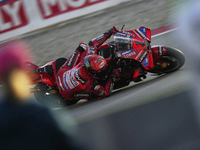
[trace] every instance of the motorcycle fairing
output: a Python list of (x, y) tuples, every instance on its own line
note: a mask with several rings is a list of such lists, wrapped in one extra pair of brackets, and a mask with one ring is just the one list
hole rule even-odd
[(165, 55), (165, 54), (167, 50), (168, 49), (164, 46), (160, 45), (154, 45), (156, 46), (152, 46), (151, 49), (152, 53), (154, 57), (154, 59), (158, 60), (160, 58), (164, 55)]
[(25, 64), (26, 68), (25, 66), (25, 70), (27, 73), (31, 71), (39, 68), (40, 67), (28, 61), (26, 61)]
[(149, 66), (149, 57), (147, 57), (143, 62), (142, 64), (144, 68), (145, 67)]
[(55, 87), (55, 86), (54, 82), (52, 78), (48, 73), (44, 72), (39, 72), (41, 73), (35, 73), (37, 74), (30, 75), (32, 80), (31, 84), (44, 83), (51, 86), (51, 87)]
[[(136, 54), (135, 52), (134, 53), (132, 53), (133, 52), (133, 49), (129, 49), (129, 50), (124, 51), (120, 53), (120, 52), (117, 52), (117, 55), (118, 57), (122, 57), (123, 58), (124, 57), (124, 58), (127, 58), (128, 56), (130, 56), (130, 53), (132, 53), (133, 55)], [(128, 55), (129, 54), (129, 55)], [(125, 55), (125, 56), (124, 56)]]
[(154, 68), (154, 65), (152, 53), (150, 51), (149, 55), (147, 55), (145, 59), (142, 61), (142, 65), (145, 70), (150, 70)]
[(33, 71), (39, 68), (40, 68), (40, 67), (32, 63), (27, 61), (26, 63), (25, 61), (26, 65), (26, 69), (25, 69), (29, 76), (31, 80), (31, 84), (33, 85), (34, 84), (40, 83), (44, 83), (51, 86), (51, 87), (55, 87), (54, 81), (52, 77), (47, 73), (45, 72), (34, 73), (30, 72)]
[[(147, 39), (144, 34), (139, 31), (135, 30), (131, 30), (131, 31), (118, 32), (115, 34), (116, 38), (119, 37), (124, 38), (124, 40), (129, 39), (133, 40), (132, 41), (132, 45), (131, 49), (119, 51), (116, 51), (117, 56), (121, 58), (132, 59), (133, 59), (141, 63), (141, 65), (145, 68), (143, 69), (149, 70), (154, 68), (153, 59), (152, 54), (147, 45)], [(147, 31), (149, 30), (145, 28), (145, 31)], [(147, 32), (146, 35), (151, 33)], [(140, 36), (143, 35), (143, 37)]]
[(161, 61), (159, 60), (164, 54), (165, 56), (165, 54), (167, 50), (167, 48), (165, 46), (161, 45), (154, 45), (156, 46), (152, 46), (151, 50), (153, 55), (153, 58), (154, 66), (158, 67), (162, 67), (162, 68), (166, 66), (166, 62)]
[(131, 38), (132, 44), (130, 49), (120, 50), (122, 51), (116, 51), (117, 56), (121, 58), (132, 59), (138, 60), (137, 59), (138, 55), (140, 55), (141, 51), (143, 52), (146, 48), (145, 40), (138, 35), (140, 34), (136, 34), (134, 30), (130, 30), (132, 31), (124, 31), (121, 33), (122, 32), (117, 32), (115, 35), (116, 39), (118, 37), (124, 38), (124, 40), (130, 40)]
[(147, 38), (148, 41), (151, 42), (151, 30), (150, 29), (143, 26), (142, 25), (139, 29)]

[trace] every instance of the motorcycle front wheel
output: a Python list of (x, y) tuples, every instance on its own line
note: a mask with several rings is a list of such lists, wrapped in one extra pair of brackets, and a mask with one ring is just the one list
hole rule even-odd
[[(179, 50), (175, 48), (167, 47), (167, 51), (166, 51), (165, 55), (162, 56), (159, 60), (155, 60), (154, 65), (154, 69), (153, 69), (148, 72), (161, 74), (164, 73), (168, 73), (178, 70), (184, 65), (185, 61), (185, 57), (183, 53)], [(160, 65), (161, 64), (163, 65)]]

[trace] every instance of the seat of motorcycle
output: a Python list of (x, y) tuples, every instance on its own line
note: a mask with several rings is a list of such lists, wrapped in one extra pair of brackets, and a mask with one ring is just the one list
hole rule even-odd
[(67, 60), (66, 58), (60, 58), (56, 60), (56, 74), (58, 71), (64, 64)]

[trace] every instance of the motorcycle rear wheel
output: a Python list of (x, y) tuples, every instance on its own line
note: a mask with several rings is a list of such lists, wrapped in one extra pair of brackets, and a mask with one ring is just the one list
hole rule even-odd
[(80, 100), (67, 100), (59, 94), (59, 92), (55, 90), (52, 93), (52, 90), (46, 89), (44, 88), (48, 85), (41, 83), (38, 84), (33, 88), (38, 89), (42, 89), (39, 91), (33, 92), (34, 96), (37, 101), (43, 105), (44, 105), (48, 107), (52, 107), (56, 108), (68, 106), (75, 104)]

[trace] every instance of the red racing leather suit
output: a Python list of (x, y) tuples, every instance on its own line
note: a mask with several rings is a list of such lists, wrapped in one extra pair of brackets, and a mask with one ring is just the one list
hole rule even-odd
[(92, 75), (88, 72), (85, 66), (83, 61), (80, 61), (86, 56), (84, 55), (93, 54), (97, 54), (97, 51), (100, 46), (114, 33), (118, 31), (114, 26), (113, 28), (109, 30), (103, 34), (95, 38), (89, 42), (89, 49), (87, 49), (87, 46), (83, 43), (81, 43), (74, 53), (70, 56), (66, 63), (60, 68), (56, 74), (56, 79), (60, 94), (66, 99), (70, 100), (80, 98), (88, 99), (92, 97), (95, 95), (100, 99), (109, 95), (110, 95), (114, 85), (113, 81), (110, 79), (106, 82), (105, 86), (103, 86), (97, 83), (96, 79), (94, 79)]
[(88, 71), (85, 66), (83, 61), (82, 60), (79, 64), (72, 68), (68, 70), (65, 66), (60, 69), (59, 70), (56, 77), (57, 79), (59, 90), (60, 94), (66, 99), (71, 100), (75, 99), (80, 98), (88, 99), (94, 96), (94, 95), (98, 97), (98, 99), (100, 99), (109, 95), (110, 95), (111, 92), (113, 88), (114, 84), (110, 78), (106, 83), (105, 86), (98, 84), (91, 74)]

